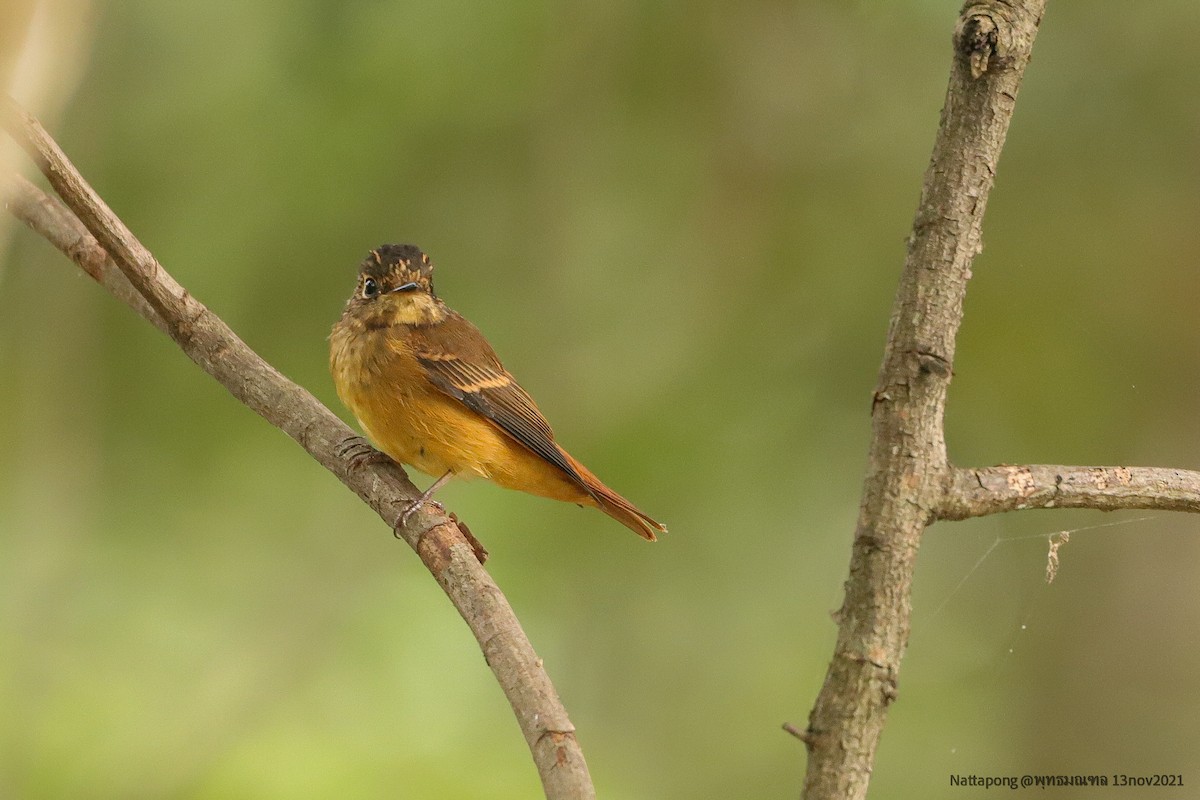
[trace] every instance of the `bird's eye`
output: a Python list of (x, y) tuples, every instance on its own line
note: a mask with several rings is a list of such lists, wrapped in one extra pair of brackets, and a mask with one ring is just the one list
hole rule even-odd
[(379, 287), (377, 281), (373, 278), (368, 277), (364, 280), (362, 288), (362, 296), (366, 299), (371, 299), (375, 297), (379, 294)]

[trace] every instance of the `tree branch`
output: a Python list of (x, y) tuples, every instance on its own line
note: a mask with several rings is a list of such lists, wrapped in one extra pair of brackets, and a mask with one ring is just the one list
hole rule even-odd
[(951, 474), (944, 445), (944, 409), (971, 262), (981, 247), (981, 223), (1020, 83), (1043, 11), (1044, 0), (994, 0), (966, 5), (955, 30), (951, 76), (894, 306), (872, 410), (872, 437), (850, 567), (834, 654), (810, 717), (805, 743), (809, 752), (804, 794), (810, 800), (864, 798), (888, 707), (895, 698), (897, 676), (909, 635), (912, 579), (921, 533), (935, 518)]
[(73, 213), (58, 200), (45, 194), (20, 174), (13, 173), (5, 187), (4, 201), (8, 211), (66, 255), (118, 299), (130, 307), (164, 333), (169, 333), (165, 321), (137, 291), (111, 260), (104, 250)]
[(567, 713), (506, 598), (481, 564), (456, 523), (427, 503), (404, 527), (396, 527), (401, 513), (419, 494), (400, 467), (390, 463), (355, 468), (339, 454), (339, 447), (354, 433), (306, 390), (287, 379), (242, 342), (224, 322), (189, 294), (161, 266), (92, 189), (36, 120), (8, 97), (1, 112), (6, 129), (23, 146), (76, 217), (24, 179), (12, 181), (6, 202), (11, 212), (41, 234), (122, 300), (170, 335), (186, 354), (246, 405), (296, 441), (367, 504), (414, 549), (470, 627), (511, 706), (532, 753), (547, 798), (593, 798), (595, 794), (584, 757)]
[(1169, 468), (1108, 466), (1003, 465), (985, 468), (955, 468), (937, 517), (942, 520), (958, 520), (1029, 508), (1085, 508), (1106, 511), (1129, 509), (1149, 509), (1200, 513), (1200, 472)]

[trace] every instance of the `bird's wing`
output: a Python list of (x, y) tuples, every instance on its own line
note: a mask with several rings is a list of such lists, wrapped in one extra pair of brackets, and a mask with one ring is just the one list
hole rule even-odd
[(443, 321), (435, 325), (410, 329), (410, 342), (417, 358), (432, 383), (440, 390), (486, 418), (506, 434), (563, 472), (591, 494), (591, 489), (555, 442), (552, 429), (531, 398), (505, 369), (481, 333), (465, 318), (452, 312)]

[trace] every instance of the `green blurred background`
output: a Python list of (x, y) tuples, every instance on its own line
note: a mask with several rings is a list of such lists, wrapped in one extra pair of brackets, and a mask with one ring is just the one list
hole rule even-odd
[[(440, 294), (482, 328), (579, 458), (672, 530), (651, 547), (603, 515), (472, 482), (441, 495), (492, 550), (490, 563), (570, 710), (603, 798), (796, 797), (803, 777), (804, 750), (779, 724), (805, 722), (831, 652), (867, 443), (871, 393), (908, 232), (944, 95), (957, 2), (544, 3), (131, 2), (62, 6), (75, 34), (34, 71), (54, 87), (30, 101), (86, 176), (172, 273), (271, 362), (342, 414), (326, 370), (326, 338), (369, 247), (414, 241), (434, 256)], [(0, 797), (533, 798), (540, 788), (523, 739), (472, 637), (414, 555), (342, 486), (32, 233), (9, 226), (0, 290)], [(949, 406), (948, 443), (956, 463), (1127, 463), (1200, 467), (1200, 270), (1200, 72), (1194, 63), (1200, 4), (1179, 0), (1148, 7), (1116, 2), (1051, 4), (1017, 108), (969, 294)], [(912, 639), (872, 782), (875, 797), (986, 796), (949, 785), (949, 774), (1174, 773), (1198, 784), (1200, 522), (1180, 515), (1041, 512), (936, 526), (926, 536), (917, 577)], [(1071, 537), (1057, 582), (1043, 583), (1047, 533), (1115, 522)]]

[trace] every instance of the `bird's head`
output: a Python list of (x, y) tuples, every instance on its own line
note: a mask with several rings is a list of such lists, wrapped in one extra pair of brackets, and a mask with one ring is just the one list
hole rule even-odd
[(347, 312), (362, 320), (369, 327), (395, 324), (426, 325), (438, 322), (445, 317), (445, 308), (434, 292), (432, 280), (432, 263), (427, 255), (415, 246), (406, 244), (387, 244), (372, 250), (361, 265), (355, 292), (347, 304)]

